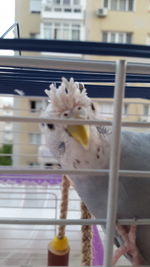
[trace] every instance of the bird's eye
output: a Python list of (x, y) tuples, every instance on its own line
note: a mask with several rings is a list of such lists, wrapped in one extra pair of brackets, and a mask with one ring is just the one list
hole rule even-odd
[(75, 110), (77, 112), (82, 110), (84, 108), (81, 106), (77, 106), (74, 108), (74, 112)]
[(75, 107), (73, 111), (75, 117), (80, 118), (84, 118), (86, 114), (86, 111), (84, 106), (80, 105), (79, 105)]
[(68, 117), (69, 116), (69, 112), (67, 111), (66, 111), (62, 114), (64, 118), (65, 117)]

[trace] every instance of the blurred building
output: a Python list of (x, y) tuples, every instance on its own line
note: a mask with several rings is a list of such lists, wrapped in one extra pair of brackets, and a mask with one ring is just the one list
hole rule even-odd
[[(148, 0), (143, 1), (137, 0), (99, 0), (93, 1), (87, 0), (87, 10), (86, 14), (87, 30), (87, 39), (89, 40), (105, 42), (119, 43), (138, 44), (150, 44), (150, 32), (149, 28), (150, 12), (150, 1)], [(89, 29), (95, 29), (92, 31)]]
[[(122, 120), (125, 121), (129, 121), (146, 122), (150, 122), (150, 101), (146, 99), (140, 99), (136, 98), (136, 99), (129, 98), (125, 98), (124, 100), (122, 114)], [(112, 118), (114, 105), (113, 104), (113, 99), (108, 98), (106, 99), (98, 99), (97, 101), (99, 105), (99, 111), (101, 115), (101, 118), (105, 120), (111, 120)]]
[[(137, 0), (97, 0), (93, 1), (87, 0), (86, 3), (86, 40), (91, 41), (111, 43), (133, 44), (137, 44), (150, 45), (150, 31), (149, 27), (150, 15), (150, 1), (148, 0), (143, 1)], [(138, 121), (150, 121), (150, 101), (141, 99), (125, 99), (125, 102), (123, 106), (123, 119), (131, 121), (135, 120)], [(112, 99), (103, 99), (100, 105), (100, 109), (103, 115), (107, 119), (113, 118), (107, 114), (112, 114), (113, 106)], [(93, 56), (88, 56), (88, 58), (99, 60), (114, 60), (114, 57), (106, 56)], [(131, 58), (130, 61), (136, 61), (136, 59)], [(129, 85), (134, 85), (133, 83)], [(143, 88), (145, 85), (143, 83)]]
[(149, 28), (150, 12), (150, 4), (149, 0), (142, 1), (138, 0), (78, 0), (16, 0), (16, 4), (15, 9), (16, 19), (19, 23), (21, 32), (21, 37), (28, 38), (60, 39), (73, 40), (83, 40), (118, 43), (150, 44), (150, 32)]
[[(19, 23), (21, 36), (23, 38), (30, 38), (56, 39), (79, 40), (85, 40), (85, 0), (73, 0), (69, 1), (65, 0), (16, 0), (15, 4), (15, 20)], [(57, 164), (50, 154), (50, 162), (45, 156), (41, 159), (42, 154), (46, 155), (45, 152), (44, 140), (41, 134), (39, 125), (26, 123), (14, 123), (14, 128), (17, 129), (17, 134), (13, 135), (17, 145), (14, 146), (14, 155), (15, 155), (13, 164), (22, 166), (27, 165), (33, 166), (39, 164), (49, 166), (52, 164)], [(45, 106), (48, 100), (33, 97), (17, 96), (19, 97), (14, 97), (15, 108), (16, 106), (18, 111), (14, 115), (27, 116), (33, 116), (37, 117)], [(40, 55), (39, 53), (32, 53), (22, 52), (23, 55), (33, 56)]]
[[(40, 126), (36, 123), (25, 123), (21, 122), (23, 123), (14, 123), (14, 144), (13, 152), (15, 156), (13, 158), (13, 165), (16, 166), (34, 166), (39, 165), (38, 158), (38, 149), (42, 142), (41, 137)], [(46, 101), (44, 97), (43, 98), (35, 97), (15, 96), (14, 99), (15, 112), (14, 113), (15, 116), (35, 117), (39, 117), (46, 106), (47, 101)]]
[[(12, 133), (13, 123), (11, 122), (4, 122), (4, 126), (3, 131), (4, 129), (3, 136), (3, 143), (6, 144), (12, 144), (13, 137)], [(14, 111), (13, 106), (12, 104), (6, 104), (4, 103), (2, 108), (3, 110), (3, 115), (6, 116), (13, 116)]]
[[(15, 17), (17, 22), (19, 23), (21, 35), (22, 38), (29, 38), (36, 39), (36, 38), (61, 40), (65, 39), (66, 40), (85, 40), (85, 16), (86, 0), (25, 0), (19, 1), (21, 0), (16, 0), (15, 11)], [(24, 55), (29, 55), (29, 53), (23, 52)], [(37, 53), (32, 53), (32, 56), (39, 54)]]
[[(11, 122), (2, 122), (1, 120), (0, 125), (0, 146), (1, 148), (3, 144), (12, 144), (13, 140), (13, 133), (12, 135), (13, 123)], [(12, 101), (12, 97), (10, 100), (10, 97), (8, 102), (7, 97), (0, 97), (0, 115), (5, 116), (13, 116), (14, 110)]]
[(34, 38), (40, 36), (40, 25), (41, 5), (41, 1), (36, 0), (30, 1), (31, 0), (27, 0), (19, 1), (21, 0), (16, 0), (15, 3), (15, 19), (19, 24), (21, 33), (21, 37), (26, 38)]

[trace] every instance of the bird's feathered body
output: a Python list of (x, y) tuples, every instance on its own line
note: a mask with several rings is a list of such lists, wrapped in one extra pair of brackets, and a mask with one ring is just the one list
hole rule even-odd
[[(45, 133), (48, 145), (51, 151), (61, 164), (63, 168), (78, 168), (101, 169), (108, 169), (109, 165), (111, 141), (112, 138), (111, 129), (98, 126), (90, 126), (90, 133), (88, 149), (81, 145), (70, 133), (67, 128), (66, 122), (65, 125), (57, 124), (51, 128), (45, 125)], [(150, 202), (150, 180), (146, 178), (120, 177), (119, 182), (119, 200), (118, 205), (117, 218), (150, 218), (150, 210), (149, 206)], [(70, 177), (76, 190), (91, 212), (96, 218), (106, 218), (107, 201), (108, 191), (108, 176), (80, 175), (71, 175)], [(125, 170), (150, 170), (150, 134), (126, 131), (122, 131), (121, 136), (121, 148), (120, 169)], [(150, 226), (137, 226), (137, 245), (141, 254), (147, 263), (150, 264)], [(87, 107), (87, 113), (84, 113), (85, 119), (97, 117), (95, 108), (92, 107), (90, 101)], [(50, 102), (50, 105), (45, 113), (46, 117), (60, 117), (57, 110), (53, 108)], [(74, 114), (72, 106), (71, 108), (71, 114)], [(64, 83), (67, 88), (67, 83), (64, 79)], [(69, 108), (67, 110), (68, 113)]]

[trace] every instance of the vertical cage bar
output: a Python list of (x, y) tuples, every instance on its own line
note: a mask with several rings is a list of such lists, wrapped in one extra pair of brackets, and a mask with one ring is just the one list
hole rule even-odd
[(105, 245), (104, 266), (108, 267), (112, 266), (112, 258), (113, 250), (114, 238), (116, 219), (117, 208), (118, 196), (118, 190), (119, 178), (118, 174), (120, 159), (120, 146), (121, 128), (122, 108), (122, 104), (124, 96), (125, 79), (126, 71), (126, 61), (124, 60), (120, 60), (117, 62), (116, 69), (115, 87), (114, 98), (114, 109), (113, 116), (112, 133), (112, 137), (110, 157), (110, 161), (109, 182), (108, 198), (107, 209), (107, 215), (106, 234)]

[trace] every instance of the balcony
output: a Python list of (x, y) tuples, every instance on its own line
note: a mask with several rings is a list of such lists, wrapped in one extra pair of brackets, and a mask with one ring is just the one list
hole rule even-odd
[(42, 10), (41, 14), (42, 18), (47, 19), (49, 18), (54, 19), (68, 19), (79, 20), (83, 20), (84, 18), (85, 11), (82, 6), (65, 5), (57, 5), (47, 4), (43, 4), (42, 6)]

